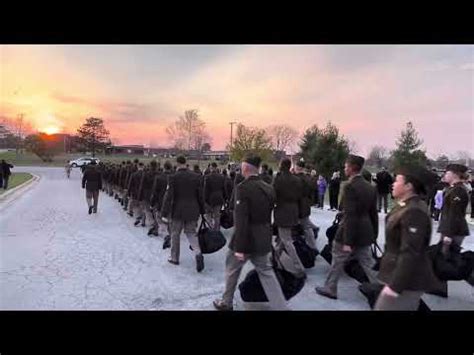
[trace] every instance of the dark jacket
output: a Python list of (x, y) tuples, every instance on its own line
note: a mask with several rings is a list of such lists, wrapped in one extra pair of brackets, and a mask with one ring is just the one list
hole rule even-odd
[(7, 177), (11, 175), (11, 173), (10, 169), (13, 168), (14, 168), (14, 166), (8, 163), (4, 162), (5, 163), (1, 163), (1, 169), (3, 173), (3, 177)]
[(153, 182), (152, 192), (151, 203), (157, 210), (161, 211), (163, 203), (163, 199), (167, 188), (169, 176), (173, 173), (170, 171), (165, 171), (155, 176), (154, 183)]
[(469, 202), (469, 196), (467, 191), (462, 182), (460, 182), (446, 189), (443, 198), (443, 205), (441, 211), (441, 216), (438, 229), (438, 232), (445, 236), (451, 237), (454, 236), (467, 236), (470, 234), (466, 219), (465, 220), (467, 206)]
[(261, 179), (265, 182), (269, 184), (272, 184), (273, 180), (273, 176), (272, 176), (267, 172), (263, 172), (259, 175)]
[(171, 218), (173, 219), (185, 221), (193, 221), (198, 219), (200, 214), (204, 214), (205, 212), (204, 208), (203, 193), (199, 175), (185, 168), (179, 168), (174, 175), (169, 176), (168, 186), (164, 198), (162, 208), (162, 215), (167, 216), (171, 214)]
[(299, 218), (304, 218), (310, 216), (311, 212), (311, 207), (313, 200), (316, 186), (312, 186), (311, 177), (303, 173), (300, 173), (296, 175), (302, 182), (302, 198), (300, 199), (299, 214)]
[(279, 227), (292, 227), (298, 224), (299, 220), (299, 209), (303, 195), (303, 183), (300, 178), (288, 172), (279, 172), (275, 177), (273, 185), (275, 191), (276, 203), (274, 213), (274, 218), (275, 224)]
[(144, 176), (140, 185), (138, 193), (139, 199), (139, 200), (144, 201), (151, 203), (151, 197), (153, 190), (153, 186), (155, 178), (157, 174), (157, 170), (156, 169), (154, 170), (150, 169), (150, 170), (145, 171)]
[(213, 207), (218, 206), (222, 206), (226, 198), (225, 181), (225, 177), (217, 172), (212, 172), (204, 177), (204, 197), (206, 204)]
[(229, 177), (224, 177), (225, 179), (224, 186), (225, 184), (225, 191), (226, 201), (230, 201), (229, 200), (232, 195), (234, 186), (234, 181)]
[(390, 191), (390, 186), (392, 185), (393, 181), (392, 176), (386, 171), (381, 171), (376, 174), (376, 180), (377, 192), (380, 194), (388, 194)]
[(141, 199), (139, 195), (139, 189), (145, 174), (144, 170), (138, 170), (130, 175), (130, 178), (128, 179), (127, 194), (133, 199), (135, 199), (141, 201)]
[(271, 221), (271, 215), (275, 201), (275, 194), (272, 186), (264, 182), (257, 176), (252, 176), (235, 186), (235, 197), (234, 216), (235, 230), (228, 247), (235, 252), (260, 255), (269, 253), (271, 250), (272, 234)]
[(337, 178), (332, 178), (329, 182), (329, 189), (330, 193), (334, 193), (334, 194), (338, 193), (340, 189), (341, 180), (338, 176)]
[(340, 243), (351, 246), (366, 246), (370, 245), (376, 240), (378, 233), (378, 227), (377, 198), (375, 188), (360, 175), (356, 175), (345, 185), (341, 201), (341, 208), (343, 212), (343, 216), (341, 220), (340, 225), (336, 233), (335, 240)]
[(398, 204), (387, 214), (385, 225), (386, 234), (385, 252), (382, 258), (379, 271), (378, 278), (389, 286), (390, 288), (399, 293), (405, 290), (420, 291), (430, 291), (438, 288), (440, 284), (433, 271), (431, 262), (428, 256), (427, 251), (430, 244), (432, 227), (427, 205), (421, 200), (419, 196), (414, 196), (402, 204)]
[(84, 188), (88, 191), (94, 192), (99, 190), (102, 189), (102, 177), (100, 173), (96, 167), (92, 166), (89, 166), (85, 169), (84, 174), (82, 180), (82, 187)]

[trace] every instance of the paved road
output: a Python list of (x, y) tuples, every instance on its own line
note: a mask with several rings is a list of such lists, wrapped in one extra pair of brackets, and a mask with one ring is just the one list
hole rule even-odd
[[(133, 226), (133, 220), (126, 215), (115, 200), (101, 194), (98, 214), (88, 215), (84, 192), (80, 186), (81, 173), (76, 168), (68, 181), (62, 168), (21, 167), (14, 171), (28, 171), (42, 178), (13, 200), (0, 202), (0, 309), (23, 309), (82, 310), (103, 309), (126, 310), (212, 310), (211, 302), (223, 291), (225, 249), (205, 257), (206, 270), (199, 275), (195, 270), (194, 259), (183, 236), (181, 266), (174, 266), (166, 262), (169, 251), (162, 251), (162, 237), (148, 238), (144, 228)], [(347, 277), (342, 278), (337, 302), (315, 295), (314, 286), (323, 282), (329, 266), (319, 257), (315, 267), (308, 271), (308, 281), (301, 293), (290, 301), (290, 308), (300, 310), (369, 310), (364, 298), (356, 289), (357, 282)], [(334, 212), (313, 210), (312, 219), (324, 231), (332, 222)], [(322, 231), (317, 243), (320, 248), (325, 244), (325, 237)], [(238, 291), (236, 292), (237, 308), (243, 309)], [(474, 250), (473, 244), (470, 240), (466, 247)], [(383, 216), (380, 216), (380, 226), (383, 231)], [(230, 237), (230, 231), (225, 231), (226, 236)], [(248, 264), (243, 273), (250, 269)]]

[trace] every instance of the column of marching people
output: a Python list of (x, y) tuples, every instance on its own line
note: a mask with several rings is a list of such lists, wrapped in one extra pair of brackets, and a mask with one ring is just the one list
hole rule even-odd
[[(116, 200), (134, 221), (134, 226), (148, 228), (149, 237), (164, 236), (163, 249), (170, 249), (169, 264), (180, 265), (180, 236), (183, 231), (193, 251), (197, 272), (203, 272), (205, 265), (197, 234), (199, 219), (207, 220), (213, 230), (220, 231), (220, 214), (225, 208), (233, 214), (234, 228), (225, 259), (225, 287), (222, 297), (212, 303), (217, 310), (234, 310), (234, 296), (243, 266), (249, 260), (253, 265), (270, 306), (276, 310), (287, 310), (288, 297), (276, 268), (277, 263), (296, 280), (306, 281), (306, 270), (294, 240), (293, 231), (298, 228), (307, 249), (314, 251), (314, 259), (318, 253), (314, 234), (318, 229), (310, 219), (312, 204), (319, 198), (318, 207), (324, 206), (325, 179), (320, 177), (316, 194), (314, 188), (315, 172), (301, 160), (295, 164), (288, 158), (281, 160), (276, 176), (257, 155), (247, 154), (239, 166), (229, 166), (221, 172), (216, 163), (211, 163), (203, 173), (197, 164), (191, 170), (184, 156), (177, 157), (175, 166), (168, 160), (162, 165), (154, 160), (147, 165), (137, 159), (132, 162), (91, 164), (84, 171), (82, 185), (86, 190), (89, 214), (97, 212), (100, 189)], [(357, 260), (370, 282), (380, 287), (375, 306), (375, 310), (416, 310), (424, 292), (439, 288), (442, 283), (434, 272), (429, 253), (432, 232), (432, 215), (427, 204), (431, 190), (436, 190), (436, 176), (429, 170), (416, 166), (405, 166), (396, 171), (394, 182), (385, 171), (377, 176), (379, 184), (385, 187), (377, 189), (371, 185), (371, 176), (363, 173), (364, 157), (350, 155), (345, 162), (344, 173), (347, 178), (339, 199), (340, 172), (334, 173), (329, 184), (330, 194), (330, 209), (338, 211), (339, 222), (331, 250), (332, 258), (329, 272), (324, 283), (315, 287), (315, 297), (338, 298), (338, 282), (348, 260)], [(465, 217), (469, 196), (464, 184), (468, 178), (466, 165), (452, 164), (447, 167), (444, 182), (447, 186), (443, 194), (444, 199), (438, 231), (440, 235), (440, 249), (445, 255), (452, 248), (460, 248), (469, 231)], [(376, 256), (372, 251), (379, 234), (378, 213), (382, 207), (382, 199), (385, 213), (385, 250), (375, 270)], [(387, 197), (389, 191), (395, 201), (392, 209), (388, 212)]]

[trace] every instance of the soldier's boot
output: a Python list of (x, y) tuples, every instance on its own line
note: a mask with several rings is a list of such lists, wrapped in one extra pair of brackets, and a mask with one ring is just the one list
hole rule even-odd
[(197, 272), (201, 272), (204, 268), (204, 259), (202, 254), (199, 254), (195, 256), (196, 262), (196, 268)]
[(140, 215), (138, 218), (137, 216), (136, 222), (135, 220), (134, 226), (138, 226), (140, 223), (141, 219)]

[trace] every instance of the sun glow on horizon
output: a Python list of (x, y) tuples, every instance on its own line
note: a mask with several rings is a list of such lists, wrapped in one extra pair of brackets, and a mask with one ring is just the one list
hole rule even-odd
[(40, 132), (43, 132), (49, 135), (56, 134), (60, 132), (60, 129), (57, 127), (53, 126), (49, 126), (40, 130)]

